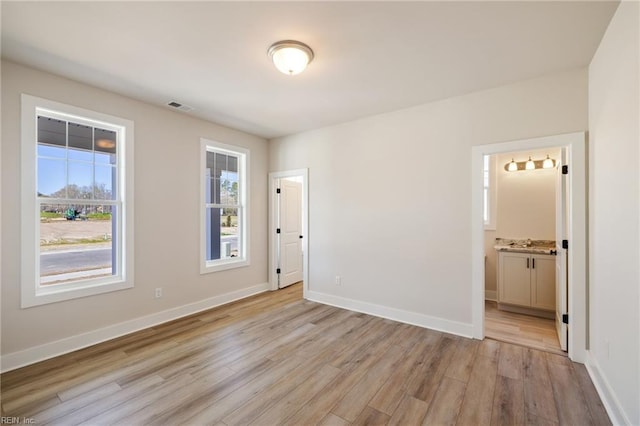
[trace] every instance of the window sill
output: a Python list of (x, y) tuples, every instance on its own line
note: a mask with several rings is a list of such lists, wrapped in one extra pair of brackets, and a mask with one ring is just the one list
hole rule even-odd
[(80, 284), (77, 283), (73, 286), (59, 286), (53, 285), (38, 289), (30, 294), (23, 294), (21, 300), (21, 308), (26, 308), (91, 296), (116, 291), (133, 288), (133, 283), (125, 280), (116, 280), (118, 281), (98, 282), (93, 283), (87, 282)]
[(226, 270), (249, 266), (250, 264), (248, 259), (236, 259), (232, 260), (226, 260), (208, 261), (201, 265), (200, 272), (201, 275), (205, 274), (218, 272)]

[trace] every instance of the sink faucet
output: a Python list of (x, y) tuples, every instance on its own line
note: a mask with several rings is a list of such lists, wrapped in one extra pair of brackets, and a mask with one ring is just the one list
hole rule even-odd
[(526, 243), (527, 247), (531, 247), (532, 245), (532, 240), (529, 238)]

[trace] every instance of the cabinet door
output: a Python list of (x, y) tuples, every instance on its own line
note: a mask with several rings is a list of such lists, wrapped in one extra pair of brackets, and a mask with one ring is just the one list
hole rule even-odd
[(531, 302), (530, 275), (530, 270), (527, 266), (530, 262), (529, 258), (530, 254), (505, 252), (500, 252), (499, 288), (499, 302), (518, 305), (530, 306)]
[(531, 282), (531, 306), (535, 308), (550, 310), (555, 310), (555, 279), (556, 257), (549, 255), (532, 255)]

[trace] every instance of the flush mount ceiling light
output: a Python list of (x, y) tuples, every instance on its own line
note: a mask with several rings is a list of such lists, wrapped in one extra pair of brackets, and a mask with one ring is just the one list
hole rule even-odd
[(313, 52), (310, 47), (303, 43), (292, 40), (283, 40), (275, 43), (269, 47), (268, 54), (271, 59), (278, 70), (285, 74), (292, 75), (298, 74), (304, 70), (314, 57)]

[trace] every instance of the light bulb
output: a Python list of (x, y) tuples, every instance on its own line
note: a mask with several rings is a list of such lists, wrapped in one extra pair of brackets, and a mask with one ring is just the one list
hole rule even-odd
[(546, 169), (553, 168), (554, 166), (554, 160), (550, 159), (548, 154), (546, 158), (543, 162), (543, 168)]
[(508, 165), (508, 171), (510, 172), (519, 170), (516, 162), (512, 158), (511, 162)]
[(535, 169), (535, 165), (530, 156), (529, 158), (525, 165), (525, 169), (528, 170), (533, 170)]

